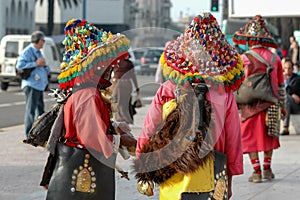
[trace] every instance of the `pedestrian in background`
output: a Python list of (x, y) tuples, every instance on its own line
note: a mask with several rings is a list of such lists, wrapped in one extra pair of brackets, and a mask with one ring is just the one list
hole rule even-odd
[(289, 39), (290, 41), (290, 46), (288, 50), (287, 57), (288, 57), (293, 61), (291, 62), (295, 63), (299, 61), (299, 46), (297, 41), (296, 40), (295, 36), (291, 35)]
[[(281, 61), (279, 57), (268, 48), (278, 48), (275, 40), (271, 37), (264, 20), (259, 14), (258, 16), (253, 17), (251, 21), (234, 34), (233, 41), (234, 43), (242, 45), (248, 45), (250, 49), (260, 55), (267, 63), (271, 63), (273, 55), (276, 55), (276, 59), (273, 65), (273, 69), (270, 75), (271, 84), (274, 95), (279, 97), (278, 106), (273, 105), (274, 103), (259, 101), (249, 104), (243, 104), (239, 105), (241, 115), (240, 119), (242, 134), (243, 153), (248, 154), (254, 170), (253, 174), (249, 178), (249, 182), (257, 183), (262, 182), (262, 178), (267, 179), (273, 179), (275, 176), (272, 170), (271, 165), (273, 150), (280, 147), (279, 138), (270, 136), (266, 127), (266, 118), (268, 109), (274, 106), (276, 107), (273, 109), (280, 109), (282, 114), (286, 116), (285, 103), (285, 97), (284, 80)], [(250, 65), (245, 72), (245, 78), (256, 72), (263, 63), (253, 56), (248, 55), (243, 53), (242, 57), (244, 66)], [(263, 177), (262, 175), (261, 166), (258, 152), (262, 151), (264, 152), (263, 167)], [(268, 120), (278, 122), (280, 120), (277, 115), (273, 116), (271, 119), (268, 114)]]
[[(239, 119), (237, 106), (232, 92), (240, 86), (243, 75), (242, 61), (236, 49), (229, 45), (214, 16), (209, 13), (202, 13), (193, 18), (184, 33), (167, 45), (161, 59), (161, 64), (166, 80), (157, 91), (144, 120), (144, 124), (138, 139), (136, 154), (135, 168), (139, 181), (137, 187), (148, 195), (152, 193), (144, 188), (153, 188), (149, 182), (142, 182), (148, 179), (148, 174), (144, 174), (148, 168), (150, 177), (159, 184), (161, 200), (171, 200), (204, 199), (215, 198), (219, 195), (220, 200), (230, 198), (232, 194), (232, 176), (243, 174), (243, 163), (240, 124), (236, 123)], [(227, 162), (221, 164), (221, 168), (225, 167), (229, 177), (224, 171), (219, 174), (218, 162), (222, 162), (215, 153), (215, 165), (210, 156), (214, 149), (227, 158)], [(200, 94), (198, 88), (203, 84), (210, 88), (208, 92)], [(187, 146), (182, 146), (182, 152), (177, 148), (167, 150), (174, 145), (180, 146), (186, 142)], [(202, 94), (205, 99), (204, 107), (202, 107), (203, 99), (199, 99)], [(163, 163), (163, 166), (153, 166), (153, 163)], [(180, 105), (180, 119), (176, 114)], [(161, 154), (148, 159), (153, 153)], [(176, 167), (178, 163), (185, 166), (183, 167)], [(181, 130), (181, 127), (187, 127), (187, 130)], [(198, 112), (205, 113), (199, 117)], [(194, 106), (197, 101), (200, 107)], [(164, 144), (166, 145), (158, 149), (155, 149)], [(174, 155), (174, 160), (168, 162)], [(196, 100), (192, 97), (199, 95)], [(211, 111), (207, 106), (211, 104)], [(156, 160), (166, 156), (160, 161)], [(196, 145), (192, 148), (189, 144)], [(151, 165), (154, 172), (150, 171)], [(217, 175), (212, 174), (214, 170)], [(202, 125), (198, 126), (197, 121)], [(210, 117), (213, 122), (209, 122)], [(223, 189), (218, 186), (222, 185)]]
[(284, 129), (283, 130), (281, 134), (282, 135), (289, 135), (289, 130), (290, 116), (291, 114), (295, 114), (300, 112), (300, 77), (297, 73), (293, 73), (293, 63), (291, 59), (289, 58), (285, 58), (283, 66), (285, 82), (286, 94), (286, 106), (287, 114), (283, 124)]
[(39, 116), (44, 113), (44, 101), (43, 94), (48, 84), (48, 75), (50, 71), (50, 67), (46, 63), (45, 59), (42, 54), (40, 50), (42, 49), (45, 42), (45, 36), (43, 32), (39, 31), (34, 31), (31, 36), (31, 44), (24, 48), (24, 49), (19, 56), (17, 61), (16, 68), (20, 70), (27, 69), (32, 69), (30, 76), (26, 79), (22, 79), (21, 87), (25, 94), (26, 98), (26, 103), (24, 119), (25, 131), (25, 140), (22, 142), (26, 143), (28, 139), (29, 135), (28, 135), (33, 123), (37, 118)]
[(136, 113), (135, 108), (132, 103), (132, 99), (133, 85), (134, 85), (137, 98), (139, 95), (139, 89), (137, 80), (134, 68), (134, 64), (130, 61), (129, 57), (129, 53), (127, 52), (123, 60), (122, 58), (116, 67), (114, 67), (114, 72), (112, 85), (113, 95), (114, 110), (114, 120), (121, 122), (125, 122), (129, 124), (133, 124), (134, 120), (133, 115)]

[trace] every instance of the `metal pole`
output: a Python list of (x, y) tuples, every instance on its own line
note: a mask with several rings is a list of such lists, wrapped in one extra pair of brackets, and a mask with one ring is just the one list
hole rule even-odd
[(232, 0), (228, 0), (228, 18), (231, 18), (233, 13), (233, 4)]
[(83, 19), (86, 19), (86, 0), (83, 0)]

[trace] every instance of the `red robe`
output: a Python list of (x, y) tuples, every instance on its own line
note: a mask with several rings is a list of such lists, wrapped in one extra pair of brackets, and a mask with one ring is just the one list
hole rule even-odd
[[(264, 109), (257, 109), (257, 113), (250, 117), (245, 120), (241, 119), (242, 143), (243, 149), (243, 153), (255, 152), (272, 150), (280, 147), (279, 138), (272, 137), (267, 134), (266, 123), (266, 116), (265, 109), (271, 104), (268, 104)], [(274, 69), (271, 73), (271, 77), (273, 92), (278, 92), (278, 86), (284, 83), (283, 71), (280, 58), (277, 56), (276, 60), (273, 66)], [(271, 62), (272, 55), (271, 51), (265, 48), (256, 48), (252, 49), (259, 54), (269, 63)], [(248, 105), (241, 107), (241, 115), (245, 116), (248, 112), (255, 110), (255, 108)], [(243, 63), (245, 65), (249, 64), (249, 60), (246, 55), (242, 55)], [(249, 76), (249, 73), (245, 72), (245, 77)], [(261, 108), (263, 104), (261, 104)]]
[(107, 135), (107, 130), (110, 124), (110, 106), (102, 98), (100, 93), (97, 88), (92, 87), (88, 87), (77, 91), (71, 95), (64, 107), (64, 120), (66, 131), (65, 137), (69, 142), (79, 143), (88, 149), (90, 148), (104, 154), (105, 157), (108, 158), (112, 155), (113, 151), (112, 135)]

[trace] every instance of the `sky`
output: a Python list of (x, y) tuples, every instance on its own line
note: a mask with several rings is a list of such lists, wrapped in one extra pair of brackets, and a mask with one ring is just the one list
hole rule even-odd
[(171, 17), (173, 21), (177, 21), (180, 15), (180, 11), (184, 12), (183, 13), (183, 15), (186, 15), (188, 13), (193, 16), (196, 15), (201, 12), (206, 11), (210, 11), (208, 10), (209, 6), (209, 0), (171, 0), (172, 5), (171, 10)]

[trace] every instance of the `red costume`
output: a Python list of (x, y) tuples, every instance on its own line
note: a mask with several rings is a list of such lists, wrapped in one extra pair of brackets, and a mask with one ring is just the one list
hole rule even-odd
[[(256, 103), (256, 108), (252, 106), (241, 106), (241, 112), (242, 118), (241, 122), (242, 136), (243, 152), (245, 153), (261, 151), (266, 151), (274, 149), (281, 147), (280, 146), (278, 138), (269, 136), (267, 133), (266, 122), (266, 114), (265, 110), (272, 104), (265, 102), (261, 102), (259, 106)], [(282, 70), (281, 59), (277, 56), (276, 60), (273, 66), (274, 69), (272, 70), (271, 74), (272, 88), (274, 93), (278, 96), (278, 92), (279, 86), (284, 84), (284, 79)], [(261, 47), (252, 49), (259, 54), (269, 63), (271, 62), (272, 52), (265, 48)], [(242, 54), (243, 64), (247, 66), (250, 62), (247, 56), (243, 55)], [(245, 77), (251, 75), (251, 72), (245, 71)], [(251, 113), (251, 117), (244, 113)], [(244, 119), (245, 116), (248, 119)]]

